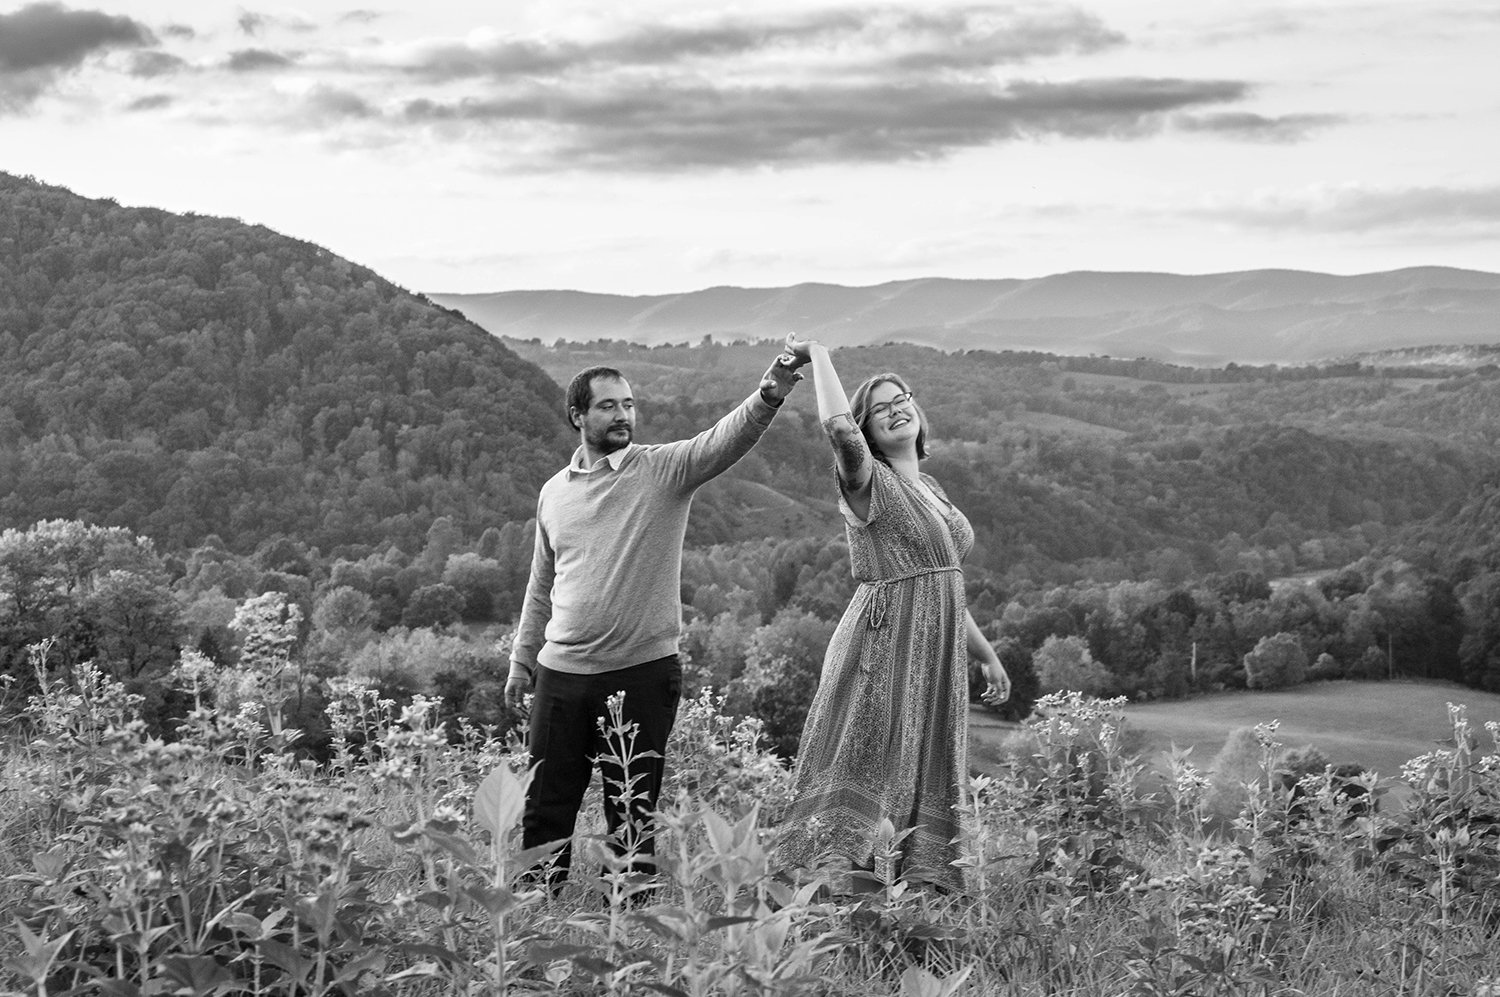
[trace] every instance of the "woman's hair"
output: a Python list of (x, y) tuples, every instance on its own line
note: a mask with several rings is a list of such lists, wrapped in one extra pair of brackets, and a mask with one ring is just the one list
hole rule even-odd
[(575, 429), (580, 428), (573, 422), (572, 413), (575, 409), (580, 413), (586, 413), (591, 406), (593, 397), (592, 384), (596, 378), (601, 379), (626, 381), (619, 370), (606, 366), (593, 366), (583, 370), (574, 376), (567, 389), (565, 415), (570, 425)]
[[(871, 405), (870, 396), (874, 388), (883, 383), (894, 383), (903, 392), (912, 391), (904, 379), (895, 373), (888, 372), (872, 376), (857, 387), (851, 399), (851, 417), (862, 433), (873, 457), (889, 465), (888, 460), (875, 443), (867, 428)], [(927, 420), (925, 413), (913, 398), (910, 403), (916, 412), (919, 420), (919, 429), (916, 439), (916, 452), (919, 460), (929, 457), (927, 446)]]

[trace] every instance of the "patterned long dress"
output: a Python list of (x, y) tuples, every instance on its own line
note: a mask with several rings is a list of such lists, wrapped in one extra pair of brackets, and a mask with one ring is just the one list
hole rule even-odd
[(965, 872), (952, 864), (959, 856), (960, 806), (965, 798), (967, 741), (967, 645), (964, 589), (960, 563), (973, 546), (973, 529), (933, 479), (923, 474), (923, 482), (943, 501), (940, 509), (900, 475), (877, 460), (871, 481), (869, 519), (861, 523), (842, 499), (854, 578), (860, 583), (831, 640), (801, 740), (796, 767), (794, 798), (778, 835), (776, 854), (781, 863), (793, 867), (851, 864), (868, 869), (872, 860), (871, 835), (887, 817), (897, 832), (913, 829), (901, 847), (897, 869), (876, 871), (923, 880), (952, 889), (963, 889)]

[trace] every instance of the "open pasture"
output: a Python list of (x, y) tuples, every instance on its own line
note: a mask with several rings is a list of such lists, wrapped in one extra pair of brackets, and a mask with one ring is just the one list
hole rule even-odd
[[(1487, 746), (1484, 723), (1500, 720), (1500, 696), (1444, 682), (1369, 682), (1337, 681), (1308, 684), (1287, 690), (1222, 692), (1183, 700), (1128, 704), (1124, 711), (1127, 724), (1125, 747), (1154, 770), (1162, 771), (1172, 748), (1192, 748), (1188, 759), (1198, 769), (1207, 769), (1234, 730), (1279, 720), (1275, 739), (1288, 749), (1311, 745), (1322, 751), (1332, 764), (1356, 763), (1392, 780), (1399, 776), (1402, 764), (1445, 745), (1452, 734), (1446, 704), (1465, 705), (1469, 721)], [(971, 764), (977, 771), (994, 772), (1005, 757), (1007, 744), (1021, 725), (997, 721), (991, 713), (977, 707), (971, 713)]]
[(1127, 720), (1144, 757), (1177, 748), (1191, 747), (1194, 765), (1205, 767), (1235, 729), (1280, 720), (1275, 739), (1292, 749), (1309, 743), (1322, 751), (1332, 764), (1356, 763), (1390, 777), (1398, 775), (1404, 762), (1438, 748), (1452, 734), (1446, 704), (1466, 705), (1471, 723), (1479, 731), (1487, 721), (1500, 721), (1500, 696), (1448, 683), (1335, 681), (1309, 684), (1281, 691), (1224, 692), (1185, 700), (1132, 704), (1125, 709)]

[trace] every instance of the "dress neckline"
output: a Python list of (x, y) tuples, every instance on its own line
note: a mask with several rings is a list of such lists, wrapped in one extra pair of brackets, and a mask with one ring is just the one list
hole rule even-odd
[(930, 508), (946, 520), (956, 509), (952, 502), (948, 501), (944, 496), (940, 495), (935, 487), (924, 480), (926, 476), (919, 472), (919, 476), (916, 481), (896, 472), (911, 490)]

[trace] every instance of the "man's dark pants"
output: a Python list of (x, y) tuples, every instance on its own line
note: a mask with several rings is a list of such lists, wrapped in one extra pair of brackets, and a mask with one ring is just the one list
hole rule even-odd
[[(597, 760), (604, 782), (606, 824), (613, 848), (622, 855), (633, 844), (638, 857), (635, 870), (654, 873), (654, 841), (650, 814), (655, 810), (661, 790), (667, 744), (681, 696), (682, 668), (676, 655), (597, 675), (572, 674), (538, 667), (531, 706), (529, 749), (535, 770), (522, 819), (524, 848), (572, 838), (578, 813)], [(608, 744), (600, 728), (600, 717), (608, 717), (607, 697), (623, 692), (622, 717), (625, 724), (636, 723), (634, 751), (655, 753), (654, 757), (631, 759), (628, 774), (612, 760), (621, 746)], [(570, 844), (557, 855), (553, 883), (566, 878), (571, 861)], [(628, 818), (619, 796), (621, 784), (634, 793)]]

